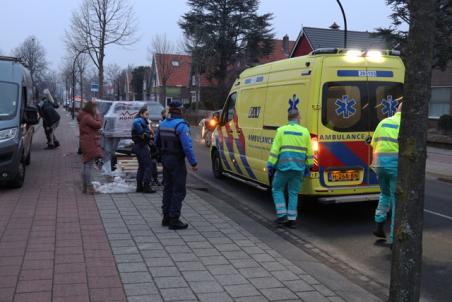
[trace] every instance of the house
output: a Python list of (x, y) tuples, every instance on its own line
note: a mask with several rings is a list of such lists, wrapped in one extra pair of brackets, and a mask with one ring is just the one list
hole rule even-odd
[[(343, 48), (344, 44), (344, 31), (339, 29), (337, 25), (333, 24), (329, 29), (323, 28), (304, 27), (301, 31), (289, 57), (295, 57), (309, 54), (312, 51), (319, 48)], [(434, 126), (441, 115), (446, 114), (452, 114), (452, 66), (445, 71), (434, 70), (432, 76), (432, 93), (429, 105), (429, 111), (430, 125)], [(373, 34), (366, 31), (347, 31), (347, 48), (370, 49), (386, 49), (393, 48), (383, 38), (374, 36)]]

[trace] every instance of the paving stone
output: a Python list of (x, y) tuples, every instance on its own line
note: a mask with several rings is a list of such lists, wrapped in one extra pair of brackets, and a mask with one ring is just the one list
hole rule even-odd
[(236, 302), (262, 302), (269, 301), (268, 299), (261, 295), (257, 296), (247, 297), (241, 298), (237, 298), (233, 300)]
[(189, 282), (189, 286), (192, 288), (193, 292), (197, 294), (208, 293), (217, 293), (224, 292), (224, 291), (221, 285), (215, 281), (198, 281), (194, 282)]
[(214, 275), (223, 275), (232, 274), (236, 274), (239, 272), (231, 265), (213, 265), (211, 266), (207, 266), (208, 270)]
[(208, 256), (221, 256), (220, 252), (217, 250), (213, 248), (207, 248), (203, 249), (193, 249), (193, 253), (197, 256), (199, 257)]
[(333, 292), (325, 286), (321, 284), (317, 284), (319, 285), (313, 285), (314, 288), (324, 296), (326, 297), (333, 296), (336, 294)]
[(270, 273), (278, 279), (278, 280), (283, 281), (299, 280), (300, 278), (296, 275), (293, 273), (289, 271), (275, 271)]
[(156, 284), (159, 289), (172, 288), (177, 288), (186, 287), (187, 285), (186, 281), (181, 277), (155, 277), (154, 280)]
[(138, 254), (124, 254), (120, 255), (115, 255), (115, 260), (118, 264), (121, 263), (128, 263), (139, 262), (143, 261), (143, 258)]
[(181, 271), (192, 271), (205, 270), (206, 268), (201, 262), (197, 261), (192, 261), (194, 262), (179, 262), (176, 264), (177, 268)]
[(252, 254), (251, 257), (255, 259), (258, 262), (273, 262), (276, 260), (273, 257), (268, 254)]
[(141, 251), (141, 255), (145, 258), (155, 258), (164, 257), (169, 258), (169, 256), (166, 252), (165, 250), (161, 249), (156, 249), (152, 250), (143, 250)]
[(200, 257), (201, 262), (205, 265), (220, 265), (227, 264), (229, 263), (227, 259), (225, 257), (221, 256), (209, 256), (205, 257)]
[(284, 287), (284, 285), (279, 281), (275, 278), (271, 277), (264, 277), (262, 278), (250, 278), (249, 280), (256, 288), (261, 289), (271, 288)]
[(253, 296), (257, 296), (260, 295), (256, 288), (253, 286), (249, 284), (245, 284), (243, 285), (234, 285), (226, 286), (224, 287), (227, 292), (234, 298), (243, 297)]
[(138, 249), (135, 247), (112, 247), (112, 250), (114, 255), (127, 254), (136, 254), (138, 253)]
[(299, 275), (299, 277), (307, 283), (311, 285), (321, 284), (319, 282), (319, 281), (312, 277), (313, 276), (307, 275)]
[(156, 267), (169, 266), (173, 266), (174, 264), (174, 262), (168, 257), (157, 257), (155, 258), (146, 258), (145, 260), (146, 264), (150, 267)]
[(259, 264), (267, 270), (270, 271), (283, 271), (287, 270), (287, 268), (279, 263), (280, 262), (263, 262)]
[(186, 271), (182, 273), (183, 276), (186, 281), (214, 281), (214, 279), (212, 275), (209, 272), (205, 271)]
[(254, 254), (262, 254), (266, 252), (260, 248), (256, 246), (244, 246), (246, 247), (242, 247), (242, 250), (247, 253), (251, 255)]
[(242, 251), (231, 251), (229, 252), (222, 252), (223, 256), (227, 258), (228, 260), (239, 259), (251, 259), (249, 255)]
[(128, 302), (161, 302), (163, 301), (160, 295), (142, 295), (140, 296), (128, 296), (127, 298)]
[(329, 301), (326, 297), (322, 296), (319, 292), (314, 291), (312, 292), (303, 292), (295, 293), (305, 302), (329, 302)]
[(316, 290), (314, 288), (304, 281), (302, 280), (296, 280), (294, 281), (285, 281), (284, 284), (290, 289), (295, 292), (310, 291)]
[(239, 269), (240, 274), (241, 274), (246, 278), (252, 278), (267, 277), (271, 277), (270, 273), (264, 269), (262, 268), (242, 268), (244, 269)]
[(177, 301), (182, 300), (186, 301), (191, 300), (196, 300), (196, 296), (194, 295), (192, 290), (188, 288), (171, 288), (169, 289), (163, 289), (161, 290), (161, 294), (164, 300), (167, 301)]
[(231, 244), (215, 244), (215, 248), (222, 252), (235, 251), (239, 251), (241, 250), (240, 247), (233, 243), (229, 243)]
[(232, 285), (249, 284), (248, 280), (243, 277), (242, 275), (238, 274), (231, 274), (227, 275), (216, 275), (215, 277), (221, 285), (225, 286), (228, 285)]
[(284, 300), (282, 301), (288, 300), (292, 300), (297, 299), (297, 296), (292, 292), (288, 289), (284, 288), (270, 288), (268, 289), (261, 289), (261, 291), (265, 297), (266, 296), (270, 301)]
[(151, 274), (154, 278), (157, 277), (176, 277), (181, 276), (181, 274), (178, 269), (178, 268), (174, 266), (169, 266), (171, 267), (152, 267), (150, 270)]
[(331, 296), (333, 297), (328, 297), (329, 301), (334, 302), (346, 302), (345, 300), (340, 297), (336, 296)]
[(143, 272), (136, 272), (132, 273), (121, 273), (120, 275), (123, 282), (124, 283), (137, 283), (152, 282), (152, 279), (149, 273)]
[(198, 297), (201, 302), (231, 302), (233, 301), (228, 294), (224, 293), (209, 293), (205, 294), (197, 294)]
[(174, 261), (179, 262), (193, 261), (197, 261), (198, 259), (198, 258), (195, 254), (189, 253), (178, 253), (176, 254), (171, 254), (171, 257)]
[(118, 266), (118, 270), (120, 273), (139, 272), (146, 272), (148, 271), (146, 265), (142, 262), (139, 262), (135, 263), (119, 263)]
[(261, 267), (259, 263), (252, 259), (232, 259), (230, 261), (233, 266), (237, 268), (256, 268)]
[(154, 283), (148, 282), (150, 283), (142, 283), (124, 284), (124, 288), (127, 296), (141, 296), (153, 294), (158, 294), (158, 290)]

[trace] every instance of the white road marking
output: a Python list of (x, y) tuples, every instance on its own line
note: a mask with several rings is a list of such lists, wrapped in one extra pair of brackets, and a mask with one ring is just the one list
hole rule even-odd
[(431, 214), (447, 219), (452, 221), (452, 217), (439, 213), (435, 212), (430, 210), (424, 209), (424, 211), (430, 214)]

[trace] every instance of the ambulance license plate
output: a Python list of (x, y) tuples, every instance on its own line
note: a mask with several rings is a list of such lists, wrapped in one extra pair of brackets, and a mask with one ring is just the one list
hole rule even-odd
[(352, 181), (358, 181), (360, 178), (359, 171), (330, 171), (328, 174), (328, 180), (331, 182)]

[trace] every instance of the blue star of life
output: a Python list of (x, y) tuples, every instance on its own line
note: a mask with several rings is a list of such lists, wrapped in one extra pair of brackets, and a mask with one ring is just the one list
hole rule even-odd
[(389, 117), (394, 115), (397, 109), (397, 100), (393, 100), (393, 99), (392, 95), (388, 95), (385, 100), (384, 97), (381, 102), (382, 106), (383, 104), (382, 110), (381, 108), (383, 114)]
[(347, 119), (354, 115), (356, 113), (356, 109), (355, 107), (357, 103), (354, 99), (349, 99), (348, 95), (344, 95), (343, 97), (342, 95), (342, 99), (336, 99), (335, 103), (337, 107), (336, 109), (336, 113), (339, 117), (341, 114), (343, 118)]
[(299, 99), (297, 97), (295, 93), (290, 100), (289, 98), (289, 106), (288, 111), (295, 109), (299, 109), (297, 107), (299, 103)]

